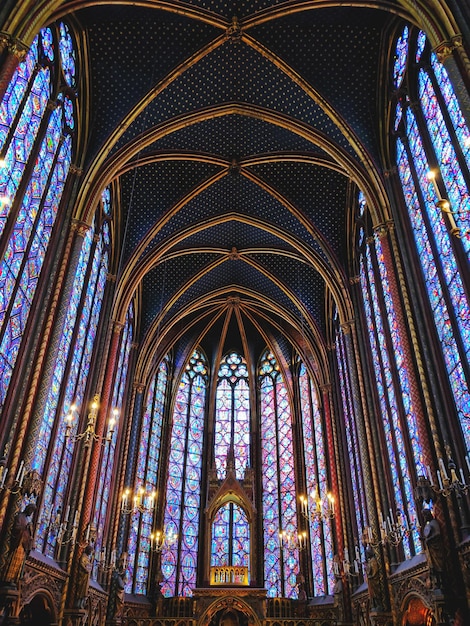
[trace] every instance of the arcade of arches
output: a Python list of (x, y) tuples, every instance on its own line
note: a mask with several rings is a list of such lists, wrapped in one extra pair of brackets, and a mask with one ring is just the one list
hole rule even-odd
[(470, 7), (459, 0), (136, 0), (2, 0), (0, 8), (0, 625), (95, 626), (464, 626), (470, 619)]

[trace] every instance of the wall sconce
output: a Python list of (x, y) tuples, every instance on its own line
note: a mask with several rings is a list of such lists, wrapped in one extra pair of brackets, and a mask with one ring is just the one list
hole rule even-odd
[[(455, 493), (458, 497), (467, 492), (470, 486), (466, 481), (462, 467), (458, 469), (452, 458), (450, 447), (446, 445), (447, 461), (447, 467), (442, 458), (438, 459), (439, 468), (436, 473), (438, 481), (438, 485), (435, 484), (433, 478), (430, 468), (426, 467), (427, 475), (418, 478), (418, 483), (422, 488), (425, 486), (429, 487), (433, 493), (448, 497)], [(465, 459), (469, 473), (470, 475), (470, 454), (466, 454)]]
[(177, 538), (177, 534), (170, 531), (169, 533), (164, 532), (157, 530), (150, 535), (150, 547), (153, 552), (160, 553), (162, 552), (164, 548), (168, 548), (176, 542)]
[(363, 545), (375, 547), (381, 544), (389, 544), (396, 547), (415, 530), (420, 526), (414, 521), (410, 524), (406, 515), (403, 515), (399, 509), (396, 512), (395, 518), (391, 509), (385, 520), (381, 511), (379, 511), (379, 517), (380, 539), (378, 539), (370, 526), (366, 526), (363, 530), (362, 536), (363, 540)]
[(311, 496), (311, 504), (309, 504), (309, 497), (304, 495), (300, 495), (300, 511), (304, 518), (312, 521), (324, 521), (333, 519), (335, 515), (335, 502), (333, 494), (331, 492), (327, 492), (323, 502), (317, 490), (315, 490)]
[(91, 406), (87, 421), (87, 425), (85, 431), (76, 435), (72, 435), (72, 425), (74, 414), (77, 410), (76, 405), (72, 404), (68, 413), (66, 416), (66, 423), (65, 438), (66, 440), (70, 439), (74, 442), (84, 440), (84, 446), (89, 447), (93, 441), (99, 441), (103, 444), (111, 442), (115, 429), (117, 419), (119, 412), (116, 408), (113, 410), (109, 421), (107, 434), (103, 437), (97, 435), (95, 431), (95, 427), (99, 406), (99, 395), (95, 395)]
[(306, 549), (308, 545), (308, 535), (306, 531), (302, 531), (298, 533), (283, 531), (279, 531), (279, 541), (281, 549), (293, 550), (299, 550), (301, 551)]
[(131, 495), (132, 493), (130, 489), (126, 489), (123, 493), (121, 501), (121, 514), (128, 515), (132, 513), (146, 513), (154, 511), (156, 503), (156, 491), (147, 492), (144, 487), (141, 487), (136, 491), (134, 496)]

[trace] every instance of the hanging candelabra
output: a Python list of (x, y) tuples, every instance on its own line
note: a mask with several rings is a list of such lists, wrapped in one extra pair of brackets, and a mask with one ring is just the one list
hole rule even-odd
[(148, 513), (154, 511), (156, 502), (156, 491), (147, 492), (144, 487), (139, 487), (133, 496), (131, 489), (127, 489), (123, 492), (121, 500), (121, 514), (128, 515), (134, 513)]
[(177, 540), (177, 534), (172, 532), (171, 530), (168, 532), (158, 530), (153, 532), (150, 536), (150, 547), (153, 552), (160, 553), (165, 549), (171, 547)]
[(105, 436), (100, 436), (96, 433), (95, 428), (99, 405), (99, 395), (95, 395), (88, 415), (86, 429), (81, 433), (72, 435), (72, 430), (75, 413), (78, 411), (76, 405), (72, 404), (65, 418), (66, 422), (65, 435), (65, 440), (71, 440), (74, 442), (84, 440), (84, 447), (89, 447), (93, 441), (100, 442), (103, 444), (110, 443), (114, 433), (119, 412), (117, 409), (113, 409), (108, 425), (108, 430)]
[(325, 521), (333, 519), (335, 515), (335, 500), (333, 495), (331, 492), (327, 492), (322, 500), (317, 489), (312, 493), (311, 497), (303, 495), (300, 496), (300, 512), (305, 519), (312, 521)]
[(279, 532), (279, 542), (281, 548), (293, 551), (296, 550), (305, 550), (308, 545), (308, 535), (306, 531), (295, 532), (291, 532), (284, 530)]

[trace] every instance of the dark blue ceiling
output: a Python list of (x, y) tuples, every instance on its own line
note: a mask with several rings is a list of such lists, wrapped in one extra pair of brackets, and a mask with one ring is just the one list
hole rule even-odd
[[(282, 317), (300, 319), (299, 302), (322, 336), (325, 347), (328, 342), (332, 295), (348, 291), (350, 267), (358, 174), (366, 177), (374, 166), (381, 176), (382, 143), (379, 139), (384, 112), (380, 107), (389, 70), (387, 57), (393, 25), (392, 2), (384, 5), (385, 10), (346, 6), (296, 0), (197, 1), (169, 2), (157, 8), (110, 4), (79, 9), (75, 23), (84, 30), (89, 71), (89, 134), (84, 159), (86, 176), (88, 167), (98, 171), (119, 158), (113, 182), (114, 203), (119, 222), (116, 235), (122, 243), (120, 269), (130, 279), (126, 290), (140, 288), (141, 342), (145, 339), (162, 307), (169, 306), (164, 325), (170, 329), (174, 318), (193, 320), (197, 312), (186, 315), (187, 307), (200, 298), (202, 312), (216, 316), (228, 294), (239, 298), (245, 321), (253, 307), (272, 320), (271, 330), (286, 353), (288, 344), (274, 328)], [(228, 293), (212, 308), (205, 306), (217, 289)], [(197, 333), (191, 321), (184, 339), (189, 346)], [(158, 93), (147, 99), (147, 93), (158, 87)], [(214, 329), (206, 335), (212, 341), (217, 334)], [(140, 283), (134, 279), (137, 272), (143, 276)], [(186, 348), (181, 344), (177, 349), (183, 355)], [(256, 327), (247, 321), (250, 334)], [(270, 312), (266, 299), (274, 304)], [(251, 338), (260, 346), (259, 336)], [(168, 304), (181, 291), (174, 304)]]

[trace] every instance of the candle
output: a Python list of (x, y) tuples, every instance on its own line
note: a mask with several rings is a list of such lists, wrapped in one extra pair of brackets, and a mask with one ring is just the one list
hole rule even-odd
[(465, 485), (465, 480), (463, 472), (463, 470), (464, 469), (460, 468), (460, 473), (461, 481), (462, 485)]
[(438, 479), (439, 487), (442, 492), (443, 489), (443, 485), (441, 477), (441, 474), (439, 470), (437, 470), (437, 475)]
[(78, 514), (79, 514), (78, 510), (76, 510), (74, 516), (73, 527), (75, 528), (77, 526), (78, 522)]
[(68, 522), (69, 518), (70, 510), (70, 505), (68, 505), (66, 509), (66, 511), (64, 521), (67, 522)]
[(345, 560), (349, 562), (349, 553), (347, 548), (344, 549)]
[(22, 460), (18, 469), (18, 471), (15, 480), (16, 482), (20, 482), (21, 475), (24, 467), (24, 461)]
[(87, 542), (89, 541), (90, 531), (90, 525), (87, 526), (86, 534), (85, 538)]
[(433, 486), (434, 484), (432, 474), (429, 466), (426, 466), (427, 470), (428, 477), (430, 482), (430, 485)]
[(367, 529), (368, 538), (370, 545), (373, 541), (373, 537), (372, 530), (370, 526), (368, 526)]
[(116, 551), (114, 550), (112, 550), (111, 555), (111, 566), (114, 567), (115, 567), (116, 561)]
[(354, 570), (357, 575), (359, 573), (358, 560), (355, 560), (354, 563)]
[(384, 521), (382, 512), (380, 509), (379, 514), (380, 526), (383, 526)]
[(23, 463), (23, 466), (21, 470), (20, 478), (18, 483), (19, 487), (22, 487), (25, 475), (25, 468)]
[(442, 458), (439, 458), (439, 463), (441, 468), (442, 474), (442, 476), (444, 480), (448, 480), (448, 477), (446, 469), (444, 462)]
[(0, 487), (3, 488), (4, 488), (5, 484), (5, 482), (9, 469), (10, 468), (5, 467), (3, 473), (2, 472), (2, 477)]
[(470, 454), (469, 454), (465, 456), (466, 463), (470, 474)]
[(360, 556), (359, 547), (357, 546), (355, 546), (355, 552), (356, 560), (360, 561)]

